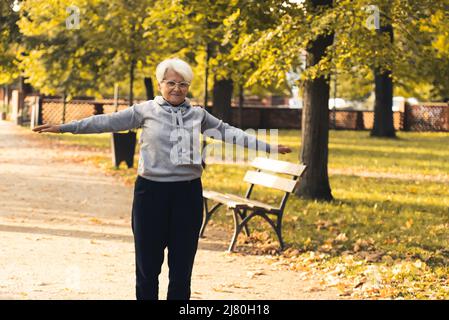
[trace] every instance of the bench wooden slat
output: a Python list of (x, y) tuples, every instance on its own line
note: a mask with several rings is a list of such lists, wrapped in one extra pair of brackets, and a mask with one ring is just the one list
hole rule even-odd
[(244, 198), (244, 197), (226, 193), (225, 196), (228, 197), (233, 200), (238, 201), (245, 202), (249, 207), (254, 208), (259, 208), (264, 209), (271, 212), (278, 210), (278, 209), (273, 206), (256, 200)]
[(241, 201), (238, 202), (224, 196), (224, 194), (212, 191), (203, 190), (203, 197), (220, 203), (224, 204), (230, 208), (243, 208), (247, 205), (246, 204), (241, 202)]
[(301, 176), (304, 171), (306, 167), (305, 165), (291, 163), (289, 162), (271, 159), (267, 158), (257, 157), (252, 161), (251, 165), (256, 168), (273, 172), (292, 175), (295, 176)]
[(263, 209), (270, 212), (276, 212), (280, 210), (268, 204), (258, 201), (231, 194), (224, 194), (213, 191), (203, 190), (203, 197), (224, 204), (230, 208), (243, 208), (247, 207), (252, 208), (258, 208)]
[(253, 184), (260, 185), (265, 187), (272, 188), (287, 192), (292, 192), (298, 182), (295, 180), (279, 177), (271, 174), (249, 170), (246, 174), (243, 181)]

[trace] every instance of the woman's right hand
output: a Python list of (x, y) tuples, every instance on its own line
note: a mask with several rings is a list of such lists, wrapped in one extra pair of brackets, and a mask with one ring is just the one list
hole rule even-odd
[(58, 125), (45, 124), (36, 127), (32, 129), (34, 132), (43, 133), (41, 132), (57, 133), (61, 133), (60, 128), (60, 126)]

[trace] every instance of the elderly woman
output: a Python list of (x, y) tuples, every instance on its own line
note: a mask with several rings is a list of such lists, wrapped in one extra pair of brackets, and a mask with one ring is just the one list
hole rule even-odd
[(47, 124), (34, 128), (33, 131), (40, 132), (84, 134), (122, 131), (142, 126), (140, 155), (137, 178), (135, 182), (132, 210), (132, 228), (135, 242), (136, 294), (137, 299), (158, 299), (158, 278), (164, 258), (164, 248), (168, 248), (169, 283), (167, 299), (189, 299), (192, 272), (202, 220), (203, 208), (201, 175), (202, 171), (199, 143), (191, 135), (199, 137), (199, 131), (205, 134), (212, 131), (214, 136), (224, 140), (227, 132), (232, 132), (237, 141), (244, 141), (244, 146), (282, 153), (292, 152), (289, 148), (279, 145), (268, 145), (243, 131), (229, 125), (214, 117), (203, 108), (192, 106), (186, 96), (194, 74), (187, 63), (179, 59), (168, 59), (157, 65), (156, 76), (161, 95), (152, 100), (141, 103), (116, 113), (93, 116), (66, 124), (58, 125)]

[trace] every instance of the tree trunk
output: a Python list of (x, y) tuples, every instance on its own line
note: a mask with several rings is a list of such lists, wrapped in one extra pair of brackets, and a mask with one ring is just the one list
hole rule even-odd
[(130, 69), (130, 80), (129, 97), (129, 106), (132, 106), (134, 102), (133, 100), (134, 98), (133, 93), (134, 77), (135, 61), (134, 58), (131, 62)]
[(3, 104), (5, 109), (7, 108), (8, 102), (8, 87), (9, 86), (5, 85), (3, 87)]
[(64, 124), (66, 120), (66, 103), (67, 99), (66, 94), (66, 90), (65, 92), (64, 90), (62, 99), (63, 104), (62, 115), (62, 124)]
[[(392, 74), (391, 70), (383, 70), (375, 69), (375, 96), (374, 117), (374, 121), (371, 136), (380, 137), (396, 137), (394, 125), (393, 112), (392, 108), (393, 104), (393, 81), (391, 76)], [(391, 41), (393, 43), (393, 29), (391, 25), (387, 25), (379, 30), (380, 33), (389, 33)]]
[(242, 81), (239, 85), (239, 95), (238, 114), (238, 124), (239, 128), (243, 128), (243, 115), (244, 97), (244, 86)]
[(208, 43), (206, 45), (206, 54), (205, 71), (204, 90), (204, 108), (207, 108), (208, 104), (208, 87), (209, 67), (209, 62), (211, 55), (211, 45), (212, 44)]
[(396, 137), (394, 125), (392, 105), (393, 105), (393, 84), (391, 76), (391, 71), (377, 72), (376, 70), (375, 75), (375, 95), (374, 118), (374, 124), (371, 132), (371, 136), (380, 137)]
[(153, 100), (154, 98), (154, 90), (151, 77), (145, 77), (144, 79), (144, 83), (146, 91), (147, 100)]
[(33, 91), (33, 89), (31, 85), (25, 82), (26, 78), (22, 76), (20, 76), (19, 79), (19, 91), (21, 91), (23, 93), (24, 97), (32, 93)]
[[(324, 76), (310, 80), (306, 80), (304, 89), (302, 117), (302, 140), (300, 154), (300, 162), (306, 164), (307, 168), (297, 187), (295, 194), (300, 197), (309, 199), (328, 200), (332, 200), (332, 196), (328, 176), (328, 150), (329, 128), (329, 112), (328, 103), (330, 95), (330, 89), (329, 78)], [(307, 50), (307, 62), (308, 66), (312, 66), (318, 63), (325, 54), (327, 47), (331, 45), (333, 41), (333, 35), (319, 35)], [(312, 1), (314, 6), (323, 5), (332, 5), (332, 0)]]
[(213, 114), (217, 117), (225, 122), (229, 123), (231, 119), (231, 104), (233, 89), (233, 81), (229, 79), (225, 79), (221, 80), (214, 80), (213, 97)]

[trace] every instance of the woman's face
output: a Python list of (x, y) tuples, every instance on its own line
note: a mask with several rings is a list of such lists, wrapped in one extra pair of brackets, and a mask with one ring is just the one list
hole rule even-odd
[(170, 69), (168, 69), (165, 74), (164, 80), (160, 83), (158, 85), (159, 90), (166, 101), (175, 106), (182, 104), (184, 101), (188, 92), (189, 87), (189, 83), (185, 81), (181, 75)]

